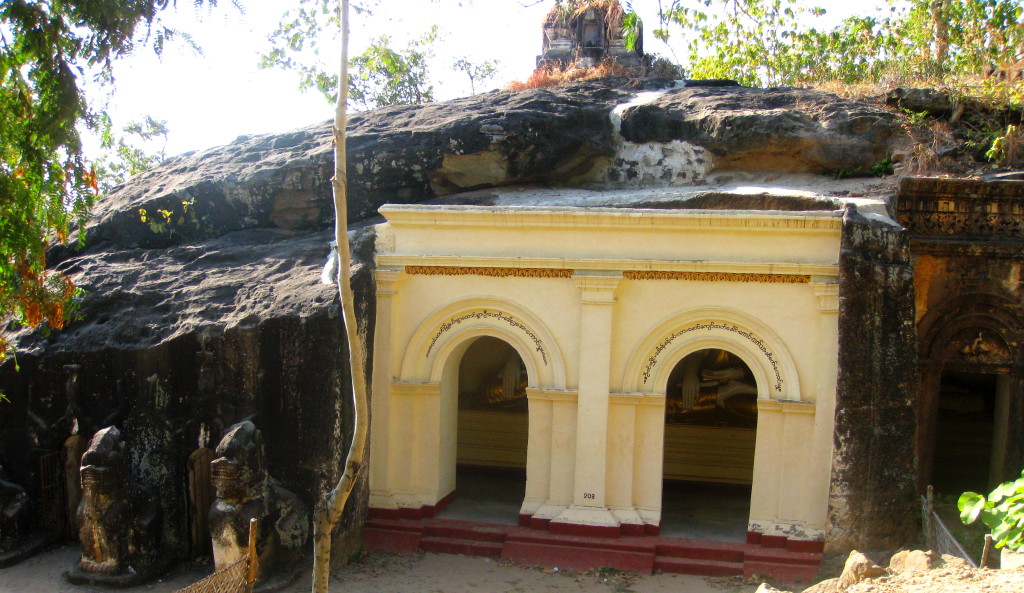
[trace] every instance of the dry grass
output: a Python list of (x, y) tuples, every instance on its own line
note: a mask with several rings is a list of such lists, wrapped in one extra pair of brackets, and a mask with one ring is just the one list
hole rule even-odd
[(590, 80), (608, 77), (622, 77), (639, 78), (644, 76), (644, 69), (626, 66), (613, 59), (606, 59), (596, 66), (592, 67), (582, 67), (571, 65), (565, 68), (549, 67), (537, 68), (526, 81), (513, 81), (506, 86), (504, 90), (515, 91), (538, 88), (544, 88), (572, 82)]
[(592, 8), (603, 14), (607, 28), (616, 27), (620, 28), (625, 12), (619, 0), (564, 0), (561, 6), (557, 4), (551, 8), (545, 17), (544, 24), (549, 26), (561, 23), (568, 27), (570, 22)]

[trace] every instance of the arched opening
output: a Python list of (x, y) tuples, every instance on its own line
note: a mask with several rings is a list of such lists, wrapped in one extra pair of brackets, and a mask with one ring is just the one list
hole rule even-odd
[(215, 495), (211, 479), (211, 469), (210, 464), (214, 457), (214, 450), (205, 447), (196, 450), (188, 458), (188, 500), (190, 535), (190, 557), (196, 558), (212, 555), (211, 539), (208, 521), (208, 514)]
[(690, 353), (678, 362), (669, 375), (666, 391), (661, 531), (662, 535), (729, 541), (744, 541), (749, 516), (757, 417), (757, 382), (749, 366), (737, 355), (724, 349), (708, 348)]
[[(525, 473), (528, 436), (527, 373), (521, 356), (511, 345), (495, 337), (484, 336), (473, 339), (457, 363), (457, 373), (447, 373), (443, 382), (457, 382), (457, 411), (455, 451), (457, 496), (442, 517), (497, 523), (516, 523), (525, 492)], [(452, 392), (448, 386), (442, 386), (442, 392)]]

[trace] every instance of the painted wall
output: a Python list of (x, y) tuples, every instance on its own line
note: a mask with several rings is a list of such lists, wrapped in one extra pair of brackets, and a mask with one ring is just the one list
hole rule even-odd
[(831, 462), (838, 349), (836, 282), (841, 219), (838, 212), (671, 211), (555, 208), (484, 208), (453, 206), (386, 206), (378, 241), (378, 300), (371, 455), (371, 507), (388, 509), (433, 507), (454, 490), (459, 362), (472, 341), (483, 335), (502, 339), (518, 351), (530, 376), (526, 495), (520, 514), (536, 524), (648, 533), (660, 523), (666, 387), (672, 368), (689, 353), (708, 348), (727, 349), (747, 363), (757, 383), (758, 421), (754, 439), (737, 437), (737, 446), (754, 448), (750, 531), (802, 540), (821, 540), (825, 527)]

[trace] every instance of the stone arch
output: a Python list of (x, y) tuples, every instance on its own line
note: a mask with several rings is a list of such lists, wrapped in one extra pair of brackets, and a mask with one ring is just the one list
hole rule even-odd
[(426, 318), (413, 334), (402, 359), (400, 381), (440, 383), (450, 360), (459, 360), (471, 343), (478, 337), (489, 336), (503, 340), (518, 352), (527, 370), (531, 387), (564, 389), (566, 373), (564, 359), (552, 333), (536, 315), (512, 301), (491, 297), (469, 297), (444, 305)]
[(964, 341), (978, 332), (983, 332), (993, 348), (987, 356), (979, 358), (976, 362), (1011, 363), (1024, 361), (1024, 346), (1019, 338), (1024, 335), (1024, 323), (1019, 312), (1020, 306), (998, 295), (980, 293), (955, 297), (944, 303), (938, 310), (928, 313), (920, 323), (919, 354), (925, 358), (935, 360), (963, 360), (959, 353)]
[(767, 325), (740, 311), (724, 308), (697, 308), (678, 313), (660, 322), (642, 338), (630, 356), (622, 382), (623, 390), (628, 393), (648, 393), (654, 395), (664, 395), (669, 376), (676, 364), (689, 354), (704, 349), (723, 349), (735, 354), (751, 369), (757, 385), (759, 399), (802, 400), (799, 379), (794, 362), (783, 342)]

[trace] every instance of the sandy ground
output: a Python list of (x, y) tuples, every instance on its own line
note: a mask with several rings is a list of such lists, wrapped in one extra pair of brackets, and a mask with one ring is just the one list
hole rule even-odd
[[(704, 578), (686, 575), (662, 574), (645, 576), (604, 570), (582, 572), (524, 567), (484, 558), (435, 554), (401, 555), (370, 553), (332, 574), (331, 591), (350, 593), (669, 593), (753, 593), (759, 584), (735, 578)], [(61, 575), (77, 561), (79, 552), (76, 546), (64, 546), (38, 555), (16, 566), (0, 570), (0, 593), (92, 593), (109, 590), (68, 584)], [(184, 566), (152, 583), (119, 591), (157, 593), (170, 593), (201, 578), (210, 572), (209, 566)], [(307, 576), (286, 589), (285, 593), (297, 593), (311, 590)]]

